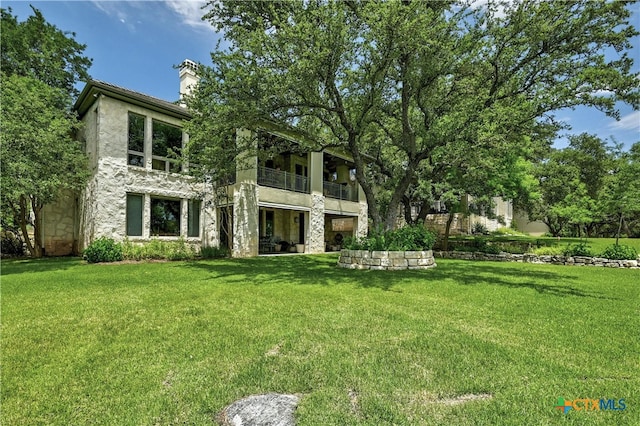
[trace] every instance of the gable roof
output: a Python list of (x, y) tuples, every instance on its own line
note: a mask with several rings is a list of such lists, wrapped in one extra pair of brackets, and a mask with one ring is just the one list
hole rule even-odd
[(87, 112), (96, 99), (100, 94), (132, 104), (175, 117), (175, 118), (188, 120), (192, 117), (187, 109), (176, 104), (138, 92), (134, 91), (112, 84), (97, 80), (90, 80), (85, 86), (73, 107), (81, 117)]

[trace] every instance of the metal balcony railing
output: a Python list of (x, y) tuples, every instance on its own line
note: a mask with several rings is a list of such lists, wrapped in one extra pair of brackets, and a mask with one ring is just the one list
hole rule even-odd
[(327, 197), (342, 200), (357, 202), (358, 200), (358, 190), (357, 186), (348, 185), (342, 185), (330, 182), (323, 181), (323, 185), (324, 195)]
[(273, 169), (265, 167), (258, 167), (258, 184), (261, 185), (297, 192), (306, 193), (310, 192), (309, 178), (288, 172)]

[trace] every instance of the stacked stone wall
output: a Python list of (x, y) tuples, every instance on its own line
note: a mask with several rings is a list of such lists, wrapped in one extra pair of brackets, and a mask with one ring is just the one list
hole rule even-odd
[(477, 252), (439, 251), (434, 251), (434, 257), (467, 260), (494, 261), (521, 262), (525, 263), (546, 264), (603, 267), (620, 268), (639, 269), (639, 260), (618, 260), (595, 257), (551, 255), (537, 255), (529, 253), (521, 254), (502, 253), (496, 254)]
[(338, 262), (338, 266), (343, 268), (354, 269), (387, 270), (426, 269), (435, 267), (436, 265), (432, 251), (378, 251), (356, 250), (342, 250)]

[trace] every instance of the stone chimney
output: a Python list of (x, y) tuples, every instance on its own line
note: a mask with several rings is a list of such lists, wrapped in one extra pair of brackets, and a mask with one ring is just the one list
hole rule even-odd
[(192, 90), (197, 84), (199, 80), (197, 74), (198, 65), (194, 62), (186, 58), (181, 64), (179, 68), (180, 88), (180, 105), (185, 106), (183, 100), (184, 96), (190, 94)]

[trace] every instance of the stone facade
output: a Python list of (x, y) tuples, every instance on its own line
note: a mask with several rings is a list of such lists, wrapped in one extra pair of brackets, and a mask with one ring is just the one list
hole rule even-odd
[(497, 254), (493, 254), (477, 252), (435, 251), (434, 256), (440, 258), (445, 258), (467, 260), (494, 261), (517, 262), (543, 264), (586, 266), (620, 268), (639, 269), (639, 260), (617, 260), (594, 257), (549, 255), (537, 255), (528, 253), (522, 254), (501, 253)]
[[(367, 231), (366, 200), (324, 197), (326, 157), (340, 158), (341, 178), (349, 178), (348, 158), (322, 152), (290, 155), (290, 162), (281, 165), (286, 176), (309, 182), (307, 189), (274, 187), (258, 181), (258, 167), (264, 167), (255, 156), (236, 170), (236, 183), (227, 187), (231, 202), (232, 219), (223, 214), (205, 185), (188, 176), (188, 164), (177, 165), (156, 151), (169, 143), (184, 146), (189, 140), (185, 132), (175, 134), (191, 116), (184, 107), (103, 82), (93, 81), (88, 83), (76, 103), (75, 108), (84, 125), (79, 135), (89, 161), (91, 176), (84, 190), (45, 207), (43, 238), (46, 254), (55, 255), (80, 253), (95, 239), (105, 237), (120, 241), (127, 239), (134, 243), (143, 243), (155, 238), (167, 241), (183, 240), (193, 246), (218, 246), (221, 240), (221, 220), (233, 220), (233, 257), (258, 256), (265, 238), (293, 243), (305, 243), (305, 252), (316, 253), (325, 252), (325, 223), (327, 216), (353, 218), (357, 223), (354, 232), (355, 236), (365, 236)], [(192, 68), (181, 69), (181, 94), (194, 84)], [(172, 142), (167, 142), (170, 137), (156, 141), (154, 134), (164, 128), (171, 128)], [(238, 138), (251, 134), (246, 130), (238, 129)], [(276, 242), (268, 241), (264, 245), (272, 252)], [(182, 168), (181, 172), (175, 172), (175, 167)], [(197, 216), (193, 210), (198, 204)]]
[(46, 231), (43, 238), (44, 250), (45, 255), (58, 256), (72, 255), (75, 252), (78, 241), (75, 224), (77, 219), (77, 200), (74, 194), (70, 193), (64, 193), (55, 203), (44, 206), (41, 215), (42, 224), (41, 229)]
[(341, 251), (338, 263), (339, 267), (351, 269), (388, 270), (427, 269), (432, 268), (437, 266), (432, 251), (379, 251), (357, 250), (345, 250)]

